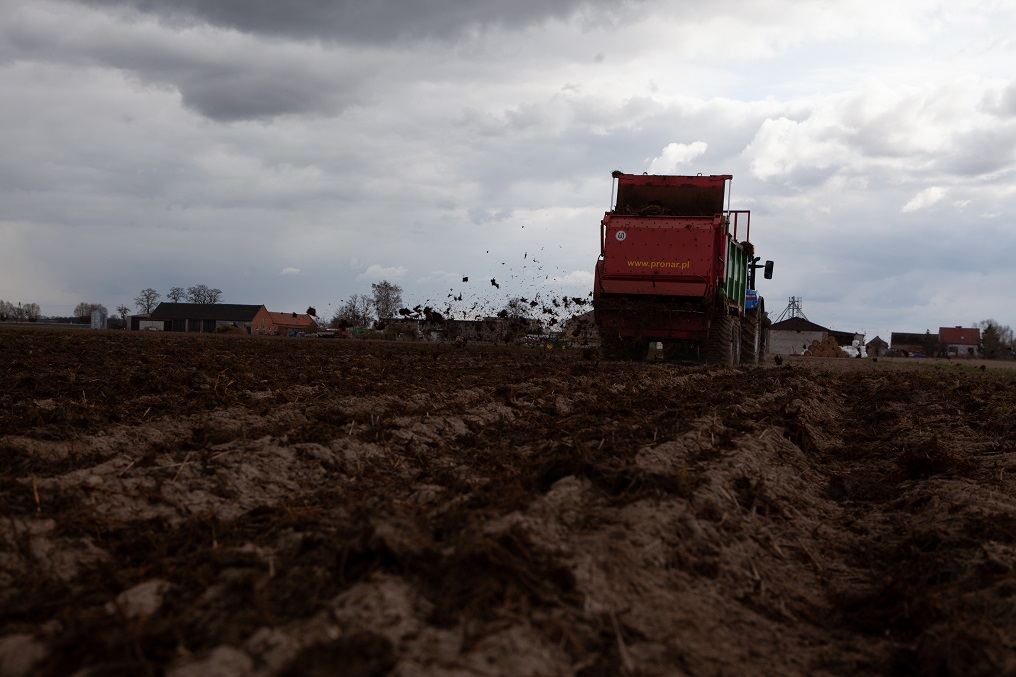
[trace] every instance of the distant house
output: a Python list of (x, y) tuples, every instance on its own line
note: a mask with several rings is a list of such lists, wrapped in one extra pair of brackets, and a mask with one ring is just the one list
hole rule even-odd
[(798, 316), (771, 325), (769, 340), (769, 353), (785, 355), (803, 355), (810, 347), (814, 341), (824, 341), (827, 337), (832, 337), (840, 348), (844, 348), (846, 354), (857, 355), (857, 346), (863, 344), (865, 335), (846, 331), (837, 331), (829, 329)]
[(809, 321), (802, 317), (793, 317), (770, 326), (769, 353), (785, 355), (802, 355), (815, 340), (821, 341), (832, 334), (831, 330)]
[(149, 315), (145, 324), (147, 328), (159, 328), (160, 322), (163, 330), (179, 332), (213, 332), (222, 327), (236, 327), (251, 333), (252, 327), (267, 319), (269, 313), (263, 305), (215, 304), (204, 304), (163, 302)]
[[(929, 349), (927, 345), (929, 336), (928, 334), (896, 332), (892, 332), (890, 340), (890, 350), (892, 354), (905, 356), (924, 355), (928, 355), (925, 351)], [(932, 338), (937, 344), (938, 338), (934, 336)]]
[(889, 344), (878, 336), (877, 336), (866, 344), (866, 354), (870, 357), (877, 357), (885, 355), (889, 348)]
[(287, 335), (294, 332), (301, 333), (312, 333), (318, 330), (317, 322), (309, 315), (305, 314), (266, 311), (258, 315), (250, 331), (254, 334), (277, 335)]
[(150, 320), (149, 315), (143, 314), (138, 315), (131, 315), (129, 318), (128, 329), (132, 331), (168, 331), (172, 328), (167, 326), (167, 322), (160, 320)]
[(957, 326), (955, 327), (940, 327), (938, 339), (941, 349), (947, 356), (968, 357), (975, 357), (980, 352), (980, 328), (965, 328)]

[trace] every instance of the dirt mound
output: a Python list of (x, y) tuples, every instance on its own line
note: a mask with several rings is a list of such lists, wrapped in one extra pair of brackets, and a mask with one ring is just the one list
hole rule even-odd
[(0, 416), (0, 674), (494, 675), (871, 674), (995, 675), (1016, 673), (1012, 603), (1016, 537), (1014, 372), (898, 361), (792, 359), (780, 366), (739, 369), (597, 362), (579, 352), (383, 341), (286, 340), (243, 336), (1, 329)]

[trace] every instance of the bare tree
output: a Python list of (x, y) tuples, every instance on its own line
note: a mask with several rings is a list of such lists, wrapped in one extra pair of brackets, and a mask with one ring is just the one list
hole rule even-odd
[(403, 306), (402, 297), (402, 288), (385, 280), (372, 284), (373, 303), (375, 311), (379, 320), (385, 320), (395, 318), (399, 310)]
[(203, 304), (212, 304), (219, 303), (221, 298), (222, 293), (221, 289), (211, 288), (204, 284), (198, 284), (187, 289), (186, 296), (189, 302)]
[(507, 342), (515, 341), (530, 333), (537, 332), (542, 332), (542, 323), (534, 319), (535, 311), (535, 303), (524, 298), (518, 297), (509, 300), (505, 307), (496, 314), (501, 321), (500, 326), (501, 339)]
[(153, 311), (157, 304), (160, 294), (155, 290), (151, 288), (145, 288), (134, 300), (135, 304), (138, 308), (141, 314), (148, 315)]
[(35, 322), (41, 317), (40, 307), (35, 303), (25, 303), (21, 305), (24, 314), (24, 318), (30, 322)]
[(123, 328), (126, 329), (128, 328), (128, 316), (131, 311), (130, 307), (129, 307), (124, 304), (120, 304), (116, 309), (119, 314), (121, 319), (123, 323)]
[(330, 323), (332, 328), (366, 327), (370, 325), (373, 320), (373, 302), (369, 296), (354, 293), (343, 305), (338, 308)]
[(186, 291), (181, 287), (175, 286), (170, 288), (169, 292), (167, 294), (167, 299), (172, 302), (177, 303), (181, 302), (186, 296)]
[(102, 304), (96, 303), (81, 302), (75, 306), (74, 315), (80, 322), (85, 323), (89, 322), (93, 311), (98, 310), (108, 315), (108, 310)]
[(187, 288), (186, 296), (189, 303), (206, 303), (205, 298), (205, 294), (208, 289), (207, 285), (200, 284)]
[(10, 302), (0, 300), (0, 321), (6, 321), (12, 319), (16, 321), (22, 321), (26, 320), (32, 322), (37, 321), (41, 316), (40, 307), (35, 303), (18, 302), (17, 304)]
[(509, 300), (503, 309), (498, 313), (498, 317), (505, 319), (533, 319), (535, 313), (533, 303), (524, 298), (517, 297)]

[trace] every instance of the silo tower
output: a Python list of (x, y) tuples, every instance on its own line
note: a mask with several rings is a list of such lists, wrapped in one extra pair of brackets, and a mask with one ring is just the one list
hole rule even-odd
[(775, 322), (779, 322), (788, 319), (799, 317), (805, 320), (808, 319), (803, 312), (802, 305), (802, 297), (789, 297), (788, 305)]

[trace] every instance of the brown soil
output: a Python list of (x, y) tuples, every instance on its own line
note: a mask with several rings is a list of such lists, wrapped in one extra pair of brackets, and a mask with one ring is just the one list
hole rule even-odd
[(1016, 421), (1016, 371), (943, 362), (794, 358), (754, 369), (599, 362), (588, 352), (406, 343), (3, 328), (0, 336), (0, 675), (749, 675), (1016, 675)]

